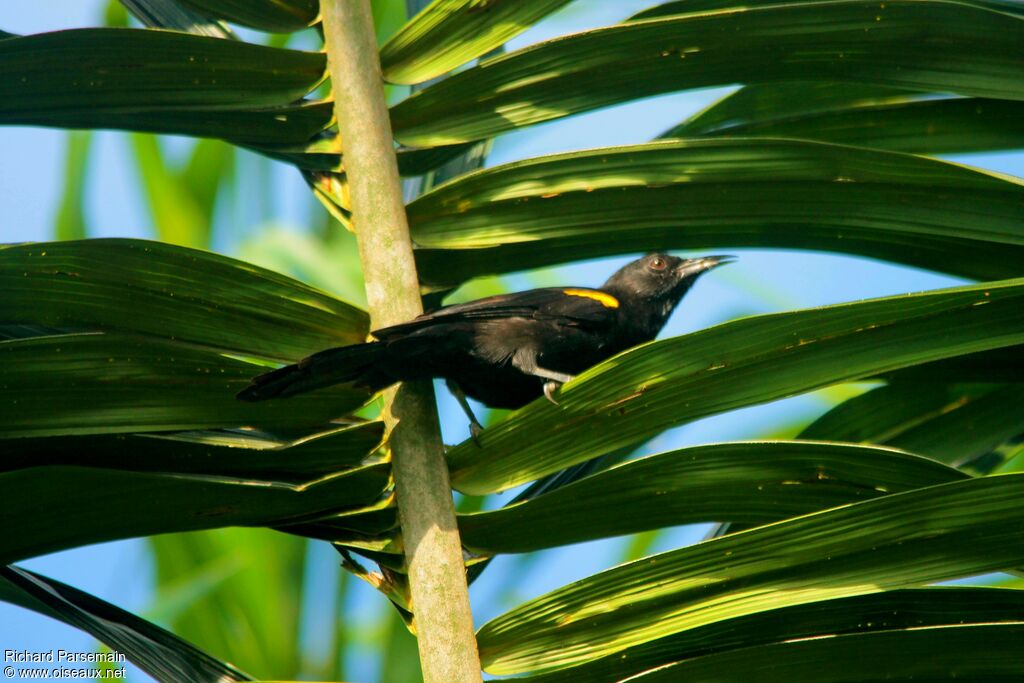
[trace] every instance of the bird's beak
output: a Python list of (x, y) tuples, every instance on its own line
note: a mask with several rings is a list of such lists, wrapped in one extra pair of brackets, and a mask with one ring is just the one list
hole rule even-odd
[(729, 255), (716, 255), (684, 260), (675, 268), (681, 280), (690, 279), (719, 266), (727, 264), (736, 260), (736, 257)]

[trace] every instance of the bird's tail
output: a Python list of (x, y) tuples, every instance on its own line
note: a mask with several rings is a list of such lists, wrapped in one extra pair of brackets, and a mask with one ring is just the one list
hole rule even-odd
[(395, 381), (381, 378), (378, 372), (373, 372), (373, 367), (381, 358), (385, 345), (380, 342), (370, 342), (325, 350), (311, 355), (294, 364), (288, 365), (253, 378), (250, 385), (237, 394), (238, 399), (250, 402), (287, 397), (342, 383), (351, 382), (366, 386), (376, 391)]

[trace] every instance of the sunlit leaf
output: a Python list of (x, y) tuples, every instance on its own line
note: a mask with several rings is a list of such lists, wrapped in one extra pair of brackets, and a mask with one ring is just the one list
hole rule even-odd
[(765, 610), (930, 583), (1012, 567), (1024, 562), (1024, 511), (1018, 502), (1024, 493), (1024, 475), (1005, 475), (951, 483), (884, 497), (776, 523), (640, 560), (599, 573), (534, 599), (485, 624), (477, 635), (485, 668), (495, 674), (521, 673), (584, 663), (660, 637)]
[(901, 262), (971, 277), (994, 278), (1021, 275), (1024, 249), (1024, 184), (1012, 178), (917, 156), (805, 141), (764, 139), (694, 139), (574, 152), (515, 162), (459, 178), (414, 201), (408, 208), (422, 279), (433, 285), (453, 284), (477, 275), (519, 270), (559, 262), (649, 249), (748, 246), (825, 249)]
[(391, 112), (396, 135), (404, 144), (424, 146), (476, 140), (508, 130), (659, 93), (707, 86), (792, 80), (824, 80), (1017, 100), (1024, 99), (1018, 66), (1024, 55), (1024, 18), (969, 5), (937, 0), (893, 0), (885, 3), (859, 1), (761, 6), (622, 24), (558, 38), (493, 59), (425, 89), (396, 106)]
[(565, 5), (570, 0), (533, 0), (529, 2), (493, 2), (489, 0), (436, 0), (414, 17), (381, 48), (381, 58), (385, 79), (395, 83), (418, 83), (439, 76), (472, 59), (485, 54), (517, 35), (545, 16)]
[(453, 484), (461, 491), (477, 494), (505, 489), (602, 454), (670, 427), (706, 416), (932, 360), (1024, 342), (1024, 280), (1005, 281), (741, 319), (698, 332), (637, 347), (588, 370), (560, 391), (558, 407), (541, 398), (484, 431), (477, 445), (468, 440), (449, 452)]
[[(931, 589), (906, 589), (823, 601), (755, 612), (746, 616), (718, 621), (641, 644), (579, 666), (525, 678), (530, 683), (614, 683), (639, 672), (690, 658), (782, 641), (925, 627), (952, 626), (967, 624), (1019, 622), (1024, 614), (1024, 592), (985, 588), (935, 588)], [(721, 671), (729, 671), (727, 663)]]

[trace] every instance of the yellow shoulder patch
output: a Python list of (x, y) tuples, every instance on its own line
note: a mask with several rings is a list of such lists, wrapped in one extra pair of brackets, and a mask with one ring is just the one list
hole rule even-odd
[(575, 289), (564, 289), (563, 293), (570, 296), (576, 296), (591, 299), (597, 301), (607, 308), (618, 308), (620, 304), (618, 300), (612, 295), (602, 292), (593, 290)]

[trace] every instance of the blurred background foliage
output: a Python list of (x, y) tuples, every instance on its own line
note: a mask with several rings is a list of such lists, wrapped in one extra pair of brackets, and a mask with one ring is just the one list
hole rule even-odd
[[(392, 607), (361, 582), (338, 569), (338, 557), (327, 544), (261, 529), (232, 529), (164, 535), (128, 543), (144, 544), (151, 561), (151, 595), (142, 614), (245, 670), (276, 679), (351, 680), (406, 683), (420, 680), (415, 642)], [(117, 135), (125, 142), (116, 149), (132, 180), (110, 202), (137, 201), (149, 225), (132, 227), (128, 234), (230, 254), (290, 275), (354, 303), (365, 304), (355, 239), (308, 192), (294, 169), (226, 142), (135, 133)], [(683, 306), (686, 322), (675, 321), (672, 332), (699, 328), (741, 315), (957, 283), (953, 278), (833, 256), (809, 260), (801, 275), (769, 267), (793, 262), (752, 251), (716, 283), (704, 282)], [(603, 568), (697, 540), (710, 530), (685, 526), (535, 553), (501, 556), (473, 590), (478, 624), (544, 591)], [(641, 104), (588, 115), (581, 132), (566, 132), (574, 123), (545, 124), (499, 138), (489, 163), (530, 156), (542, 151), (585, 146), (580, 139), (603, 144), (643, 139), (644, 133), (628, 129), (642, 119), (646, 131), (662, 130), (723, 93), (717, 90), (663, 98), (657, 113)], [(639, 449), (642, 454), (718, 438), (792, 438), (829, 407), (875, 385), (849, 384), (672, 430)], [(97, 138), (111, 133), (74, 131), (58, 133), (65, 139), (63, 169), (52, 176), (61, 189), (48, 238), (63, 240), (111, 234), (109, 226), (99, 231), (90, 204), (99, 167)], [(454, 300), (475, 298), (505, 289), (565, 282), (598, 283), (622, 258), (506, 277), (477, 279), (457, 291)], [(578, 0), (516, 40), (520, 44), (624, 18), (653, 3)], [(373, 0), (381, 41), (406, 21), (405, 0)], [(280, 46), (309, 47), (317, 43), (310, 31), (277, 35), (241, 30), (246, 40)], [(97, 22), (119, 27), (131, 23), (119, 1), (96, 2)], [(448, 442), (460, 440), (465, 430), (456, 408), (444, 397), (441, 410)], [(480, 498), (460, 497), (461, 511), (498, 507), (512, 493)], [(1003, 471), (1024, 470), (1021, 446), (1008, 446)], [(1018, 167), (1020, 155), (1010, 154), (988, 160), (1000, 171)], [(1024, 588), (1020, 580), (999, 576), (991, 581)], [(395, 100), (407, 94), (403, 87), (391, 86)]]

